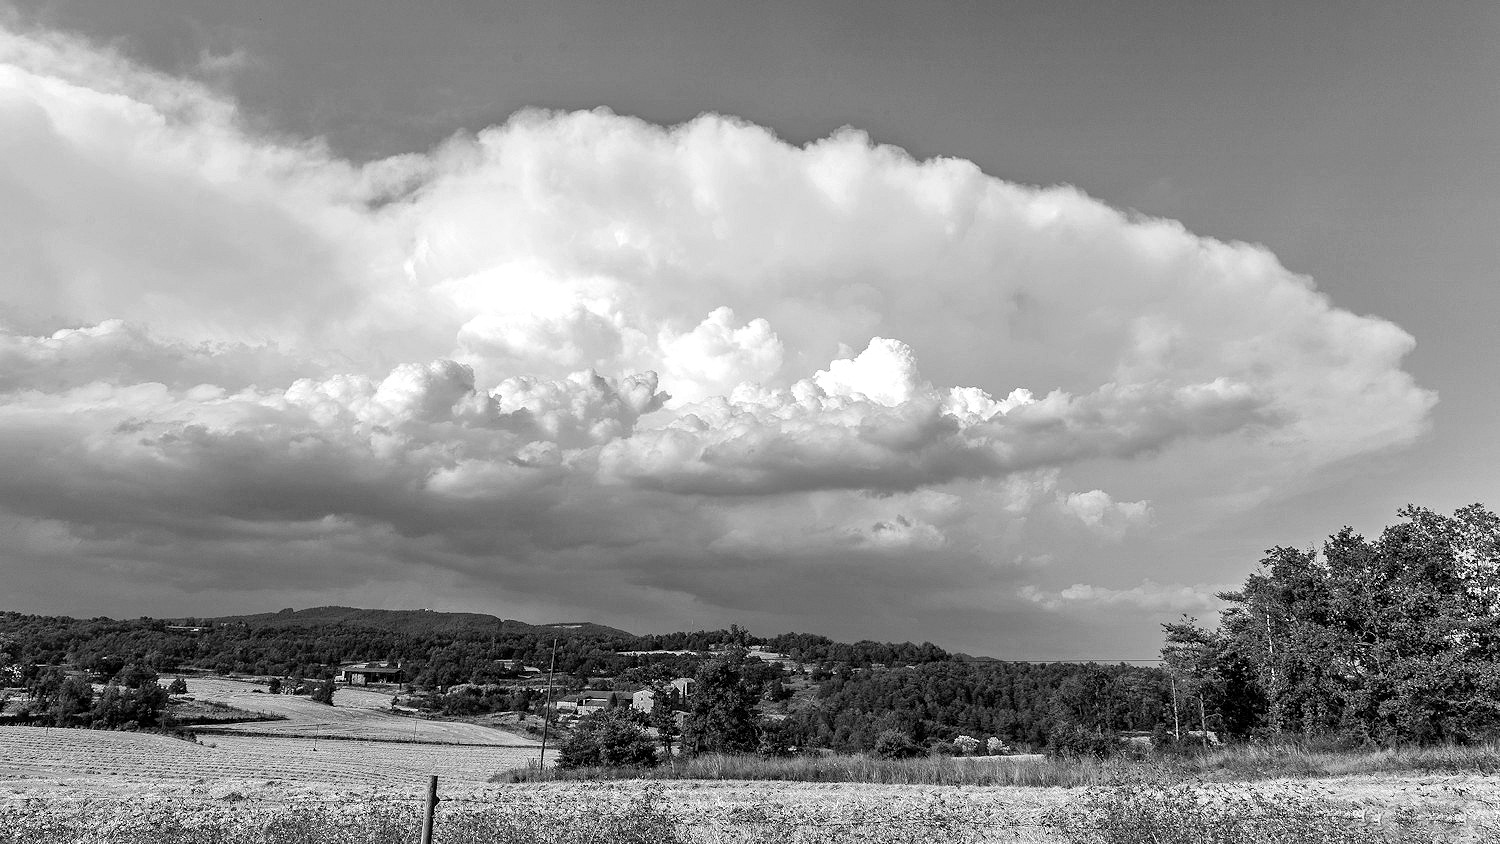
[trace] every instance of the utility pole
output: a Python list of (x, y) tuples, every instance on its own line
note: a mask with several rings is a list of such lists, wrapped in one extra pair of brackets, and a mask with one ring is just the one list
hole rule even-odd
[(541, 746), (539, 757), (539, 773), (545, 772), (545, 755), (551, 711), (551, 700), (553, 688), (553, 681), (555, 670), (556, 652), (558, 640), (555, 636), (552, 645), (548, 676), (548, 682), (543, 711), (543, 728)]

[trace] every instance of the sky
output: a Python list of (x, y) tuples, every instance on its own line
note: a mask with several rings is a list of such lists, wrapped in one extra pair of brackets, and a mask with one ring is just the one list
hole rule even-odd
[(1143, 659), (1157, 655), (1161, 624), (1187, 614), (1208, 619), (1273, 545), (1313, 546), (1345, 524), (1373, 536), (1408, 502), (1443, 511), (1500, 498), (1494, 334), (1500, 260), (1500, 8), (1491, 3), (592, 3), (204, 2), (200, 0), (0, 0), (0, 609), (77, 615), (213, 615), (332, 604), (484, 612), (538, 623), (588, 619), (642, 633), (729, 626), (934, 644), (1013, 659)]

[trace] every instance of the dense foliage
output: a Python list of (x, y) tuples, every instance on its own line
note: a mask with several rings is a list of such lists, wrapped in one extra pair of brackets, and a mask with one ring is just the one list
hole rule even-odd
[(745, 649), (732, 646), (708, 661), (697, 674), (695, 688), (687, 703), (688, 711), (683, 730), (683, 747), (693, 752), (735, 753), (754, 751), (759, 742), (755, 724), (755, 708), (761, 686), (748, 671)]
[(1460, 742), (1500, 736), (1500, 518), (1477, 503), (1445, 516), (1415, 506), (1401, 510), (1402, 522), (1387, 528), (1372, 542), (1347, 527), (1330, 537), (1321, 550), (1273, 547), (1241, 589), (1219, 596), (1230, 603), (1217, 629), (1208, 629), (1189, 619), (1168, 626), (1164, 654), (1173, 671), (1184, 678), (1184, 692), (1201, 696), (1215, 726), (1234, 736), (1324, 737), (1353, 743)]
[(169, 695), (167, 689), (161, 686), (155, 673), (141, 666), (131, 665), (125, 667), (96, 694), (88, 677), (54, 668), (36, 674), (27, 685), (28, 701), (20, 714), (25, 722), (62, 727), (90, 727), (98, 729), (154, 729), (162, 726)]
[[(653, 687), (666, 692), (673, 677), (699, 677), (701, 693), (687, 701), (661, 696), (672, 703), (649, 719), (669, 743), (674, 737), (673, 709), (688, 710), (683, 747), (785, 754), (796, 748), (823, 747), (846, 751), (875, 751), (880, 735), (896, 732), (913, 745), (929, 748), (967, 734), (1032, 749), (1107, 748), (1120, 730), (1149, 731), (1163, 722), (1170, 695), (1166, 676), (1158, 671), (1117, 666), (1016, 664), (957, 656), (928, 643), (839, 643), (822, 636), (793, 633), (758, 639), (741, 628), (635, 637), (595, 626), (553, 628), (472, 615), (449, 621), (443, 613), (321, 609), (214, 620), (80, 619), (0, 613), (0, 668), (12, 685), (29, 685), (52, 666), (70, 666), (105, 684), (131, 663), (159, 673), (188, 669), (291, 678), (293, 689), (327, 689), (302, 678), (327, 679), (341, 662), (400, 660), (415, 691), (407, 702), (451, 716), (531, 710), (541, 702), (541, 689), (517, 672), (518, 665), (549, 666), (554, 638), (557, 642), (557, 689), (563, 693), (602, 676), (618, 689)], [(747, 645), (759, 645), (787, 655), (807, 672), (802, 676), (748, 656)], [(905, 746), (888, 737), (885, 748)]]
[(840, 669), (822, 681), (814, 702), (793, 710), (789, 716), (802, 746), (823, 746), (845, 751), (874, 750), (881, 735), (894, 730), (923, 745), (952, 741), (962, 735), (997, 738), (1009, 745), (1045, 749), (1057, 735), (1074, 731), (1104, 737), (1106, 748), (1121, 731), (1149, 732), (1171, 719), (1169, 679), (1159, 670), (1118, 666), (1013, 663), (994, 661), (950, 661), (923, 664), (908, 668)]
[(657, 759), (655, 744), (627, 709), (611, 709), (588, 715), (580, 720), (561, 745), (558, 766), (565, 769), (597, 767), (648, 766), (655, 764)]

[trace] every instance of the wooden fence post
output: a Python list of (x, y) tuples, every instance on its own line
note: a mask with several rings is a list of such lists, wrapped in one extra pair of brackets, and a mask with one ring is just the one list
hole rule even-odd
[(421, 835), (421, 844), (432, 844), (435, 809), (438, 801), (437, 790), (438, 777), (434, 775), (429, 778), (428, 789), (425, 804), (423, 825)]

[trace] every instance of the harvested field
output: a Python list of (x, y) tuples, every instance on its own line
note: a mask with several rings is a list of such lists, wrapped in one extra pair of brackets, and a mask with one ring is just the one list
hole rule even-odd
[[(1053, 824), (1054, 812), (1086, 799), (1090, 790), (1046, 788), (972, 788), (755, 782), (673, 783), (618, 781), (606, 783), (548, 783), (515, 785), (444, 782), (438, 816), (439, 841), (535, 840), (539, 842), (660, 840), (699, 844), (747, 844), (767, 841), (800, 844), (858, 841), (868, 844), (908, 844), (935, 841), (975, 844), (1068, 842)], [(142, 788), (118, 781), (113, 796), (96, 785), (92, 789), (52, 791), (44, 800), (0, 799), (0, 843), (5, 829), (76, 830), (84, 820), (95, 830), (124, 831), (119, 837), (96, 836), (90, 841), (146, 842), (163, 829), (211, 829), (220, 834), (202, 837), (232, 843), (267, 840), (254, 834), (281, 819), (321, 830), (320, 837), (287, 839), (409, 843), (419, 818), (421, 785), (404, 789), (298, 791), (285, 781), (263, 784), (210, 780), (179, 785), (155, 784)], [(1312, 800), (1326, 816), (1319, 828), (1335, 831), (1334, 837), (1273, 839), (1300, 842), (1482, 842), (1493, 841), (1495, 815), (1477, 810), (1471, 782), (1420, 783), (1415, 795), (1401, 782), (1359, 783), (1351, 791), (1290, 781), (1238, 786), (1226, 796), (1234, 806), (1236, 793), (1255, 792), (1270, 800)], [(613, 834), (645, 814), (669, 822), (672, 836), (643, 838)], [(1375, 835), (1397, 831), (1402, 819), (1422, 824), (1398, 838), (1345, 837), (1337, 831), (1359, 827)], [(27, 842), (75, 841), (74, 837), (33, 836)], [(508, 829), (536, 833), (522, 836), (495, 834)], [(380, 832), (370, 835), (370, 820), (379, 821)]]
[(202, 733), (351, 739), (529, 748), (539, 743), (525, 736), (477, 724), (436, 721), (394, 715), (389, 711), (390, 693), (365, 689), (338, 687), (332, 708), (304, 697), (266, 694), (264, 686), (250, 681), (215, 678), (189, 678), (188, 694), (199, 700), (218, 703), (245, 710), (284, 716), (287, 720), (216, 726), (198, 730)]
[(126, 783), (165, 787), (168, 794), (179, 791), (183, 783), (219, 783), (227, 788), (264, 786), (268, 781), (299, 786), (325, 786), (337, 789), (416, 788), (434, 773), (447, 781), (483, 782), (498, 771), (526, 764), (538, 755), (531, 747), (422, 744), (229, 735), (205, 737), (201, 744), (152, 734), (29, 727), (0, 728), (0, 794), (56, 790), (110, 794)]
[[(648, 793), (681, 826), (684, 841), (722, 844), (774, 840), (787, 844), (857, 840), (873, 844), (924, 842), (1060, 842), (1048, 813), (1087, 801), (1094, 788), (984, 787), (745, 781), (633, 781), (496, 784), (485, 782), (495, 772), (525, 763), (532, 749), (226, 735), (208, 737), (200, 744), (149, 734), (22, 727), (0, 728), (0, 842), (6, 842), (3, 829), (71, 829), (85, 816), (100, 829), (143, 830), (138, 837), (92, 838), (97, 841), (149, 842), (152, 826), (167, 823), (218, 829), (263, 829), (277, 817), (317, 817), (332, 830), (384, 812), (398, 827), (414, 818), (429, 774), (441, 779), (440, 827), (495, 823), (500, 814), (565, 829), (580, 812), (605, 810), (628, 814), (630, 804)], [(1204, 785), (1205, 797), (1238, 801), (1243, 794), (1261, 795), (1260, 805), (1312, 804), (1338, 824), (1421, 824), (1421, 841), (1487, 842), (1500, 830), (1500, 778), (1469, 774), (1411, 776), (1378, 774), (1326, 779), (1286, 779)], [(80, 840), (33, 836), (35, 842)]]

